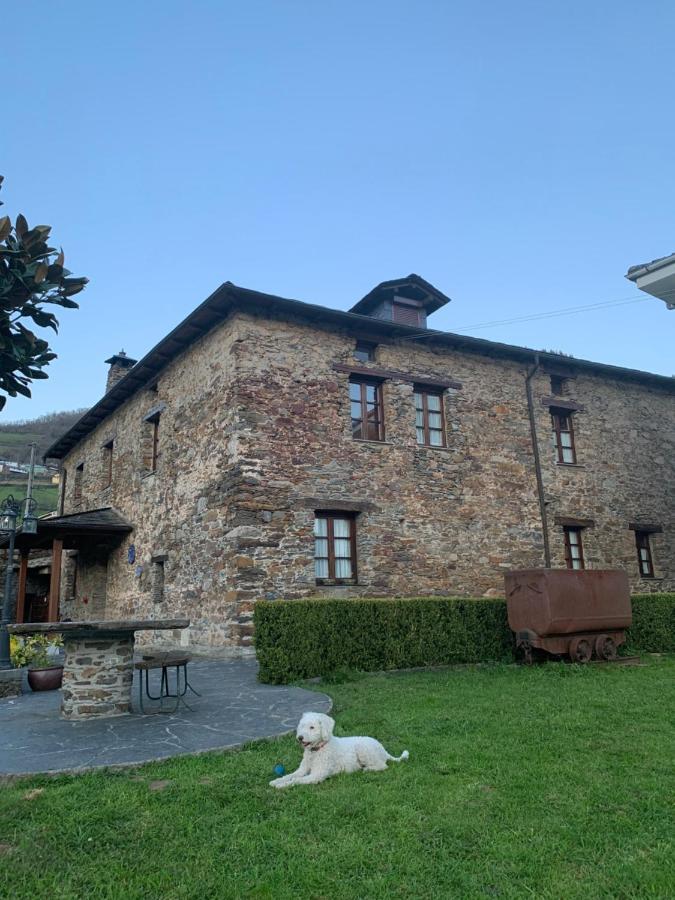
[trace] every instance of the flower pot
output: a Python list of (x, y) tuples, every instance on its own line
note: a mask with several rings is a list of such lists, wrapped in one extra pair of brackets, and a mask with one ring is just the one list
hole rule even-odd
[(27, 675), (29, 685), (33, 691), (38, 691), (55, 690), (61, 688), (63, 673), (63, 666), (52, 666), (52, 667), (36, 669), (29, 669)]

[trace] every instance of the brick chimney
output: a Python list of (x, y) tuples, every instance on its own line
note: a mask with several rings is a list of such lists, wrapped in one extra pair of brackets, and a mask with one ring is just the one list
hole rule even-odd
[(114, 355), (105, 361), (110, 367), (108, 372), (106, 386), (106, 393), (119, 381), (124, 377), (137, 361), (127, 356), (123, 349), (119, 353)]

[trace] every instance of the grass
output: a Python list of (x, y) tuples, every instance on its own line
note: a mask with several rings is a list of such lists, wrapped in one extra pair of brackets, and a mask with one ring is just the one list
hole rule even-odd
[(17, 898), (331, 898), (605, 898), (664, 898), (672, 896), (675, 877), (672, 848), (675, 745), (667, 698), (672, 696), (675, 659), (650, 659), (645, 667), (577, 667), (557, 663), (531, 669), (500, 665), (399, 674), (341, 677), (319, 687), (334, 696), (338, 734), (369, 733), (381, 739), (393, 754), (409, 748), (412, 758), (386, 772), (340, 776), (318, 786), (278, 792), (266, 786), (276, 762), (294, 768), (300, 757), (292, 737), (257, 743), (230, 754), (178, 759), (137, 770), (17, 782), (0, 790), (0, 896)]
[[(54, 511), (57, 505), (59, 488), (58, 485), (34, 483), (33, 488), (33, 498), (38, 502), (36, 513), (39, 516)], [(26, 486), (25, 482), (15, 482), (0, 482), (0, 503), (10, 494), (19, 499), (26, 497)]]
[(0, 448), (9, 447), (13, 448), (16, 447), (23, 450), (32, 442), (38, 442), (43, 434), (35, 432), (19, 432), (7, 431), (0, 429)]

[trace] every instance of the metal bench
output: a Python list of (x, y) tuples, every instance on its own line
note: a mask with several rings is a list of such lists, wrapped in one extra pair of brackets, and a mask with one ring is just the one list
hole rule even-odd
[[(142, 714), (147, 714), (144, 704), (144, 692), (146, 698), (152, 701), (159, 701), (159, 708), (156, 712), (171, 713), (176, 711), (181, 703), (187, 708), (192, 709), (185, 700), (185, 696), (188, 690), (197, 696), (201, 696), (189, 683), (187, 671), (187, 665), (192, 658), (188, 655), (171, 652), (161, 654), (143, 656), (142, 660), (135, 663), (135, 669), (139, 671), (139, 703)], [(154, 695), (150, 692), (149, 679), (149, 671), (161, 668), (160, 691), (159, 695)], [(171, 667), (176, 669), (176, 690), (173, 694), (169, 688), (169, 678), (168, 671)], [(163, 702), (167, 699), (171, 699), (176, 701), (170, 708), (166, 708)], [(143, 688), (143, 677), (145, 673), (145, 692)], [(183, 677), (183, 685), (181, 690), (181, 669)]]

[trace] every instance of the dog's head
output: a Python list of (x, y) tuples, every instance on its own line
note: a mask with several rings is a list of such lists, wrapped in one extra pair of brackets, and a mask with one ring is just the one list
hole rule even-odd
[(306, 712), (302, 717), (297, 727), (296, 734), (297, 739), (305, 749), (310, 748), (317, 748), (327, 742), (332, 736), (335, 722), (330, 716), (318, 713)]

